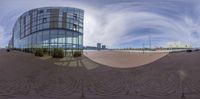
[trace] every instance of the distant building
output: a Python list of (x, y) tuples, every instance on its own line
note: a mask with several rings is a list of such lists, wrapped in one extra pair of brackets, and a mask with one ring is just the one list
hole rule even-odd
[(106, 45), (102, 45), (102, 49), (106, 49)]
[(101, 48), (101, 43), (97, 43), (97, 49), (100, 50)]
[(192, 45), (188, 43), (178, 42), (168, 42), (166, 45), (167, 48), (192, 48)]
[(93, 46), (85, 46), (84, 49), (87, 50), (97, 50), (97, 47)]
[(95, 46), (85, 46), (84, 49), (87, 50), (102, 50), (107, 49), (106, 46), (107, 45), (102, 45), (101, 43), (97, 43), (97, 45)]

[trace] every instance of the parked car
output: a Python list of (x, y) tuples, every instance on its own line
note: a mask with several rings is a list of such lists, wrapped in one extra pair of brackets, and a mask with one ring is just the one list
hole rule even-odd
[(8, 52), (10, 52), (10, 49), (5, 50)]
[(194, 49), (194, 51), (199, 51), (199, 49)]
[(186, 52), (192, 52), (192, 50), (191, 49), (187, 49)]

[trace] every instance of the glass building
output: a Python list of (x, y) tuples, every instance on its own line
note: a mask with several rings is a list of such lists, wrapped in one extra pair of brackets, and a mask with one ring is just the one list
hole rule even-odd
[(23, 51), (26, 50), (32, 51), (36, 48), (45, 48), (49, 50), (50, 51), (54, 48), (61, 48), (64, 50), (65, 56), (69, 54), (73, 53), (74, 50), (82, 50), (83, 48), (83, 29), (84, 11), (80, 9), (68, 7), (43, 7), (45, 8), (40, 8), (34, 9), (24, 13), (24, 14), (19, 17), (14, 26), (13, 30), (12, 45), (14, 49), (18, 49)]

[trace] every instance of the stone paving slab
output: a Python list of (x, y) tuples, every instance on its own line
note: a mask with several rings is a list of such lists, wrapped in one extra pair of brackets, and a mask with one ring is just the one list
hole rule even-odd
[[(7, 52), (4, 50), (0, 50), (0, 99), (78, 99), (82, 98), (87, 99), (183, 99), (200, 99), (200, 60), (200, 52), (184, 53), (173, 53), (166, 56), (152, 63), (144, 65), (139, 67), (122, 69), (110, 67), (97, 63), (93, 61), (86, 57), (78, 58), (72, 60), (68, 59), (65, 61), (65, 59), (53, 59), (51, 58), (44, 60), (29, 53), (25, 53), (16, 51)], [(59, 62), (63, 65), (65, 63), (65, 66), (56, 65), (55, 62)], [(74, 65), (69, 65), (72, 61)], [(67, 61), (69, 64), (66, 64)]]

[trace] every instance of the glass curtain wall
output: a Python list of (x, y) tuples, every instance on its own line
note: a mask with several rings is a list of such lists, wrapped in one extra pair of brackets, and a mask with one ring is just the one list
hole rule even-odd
[(22, 51), (27, 51), (27, 50), (32, 52), (35, 48), (45, 48), (49, 50), (47, 51), (50, 51), (54, 48), (62, 48), (64, 51), (65, 55), (70, 55), (76, 50), (82, 50), (83, 48), (83, 27), (84, 11), (80, 9), (68, 7), (46, 7), (44, 8), (40, 8), (31, 10), (27, 12), (26, 12), (21, 16), (19, 18), (15, 24), (13, 30), (13, 47)]

